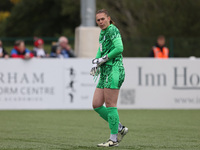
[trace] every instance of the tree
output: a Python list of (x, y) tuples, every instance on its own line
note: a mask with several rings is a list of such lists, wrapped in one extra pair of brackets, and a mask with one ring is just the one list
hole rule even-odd
[(200, 10), (199, 12), (200, 4), (200, 0), (192, 0), (194, 1), (186, 0), (175, 0), (171, 1), (167, 0), (153, 0), (149, 1), (145, 0), (117, 0), (113, 1), (107, 0), (97, 0), (98, 9), (105, 8), (109, 10), (112, 16), (117, 23), (117, 24), (121, 29), (125, 37), (136, 36), (156, 36), (160, 34), (163, 34), (167, 36), (196, 36), (196, 37), (200, 36), (200, 23), (197, 18), (200, 18)]
[(76, 1), (64, 0), (37, 0), (31, 1), (23, 0), (18, 3), (15, 6), (12, 10), (10, 16), (7, 20), (3, 22), (1, 29), (1, 34), (5, 36), (17, 36), (15, 37), (22, 36), (54, 36), (66, 33), (73, 35), (74, 28), (80, 24), (79, 14), (80, 2)]
[[(198, 18), (200, 18), (200, 0), (128, 0), (96, 0), (97, 4), (97, 9), (106, 8), (110, 13), (112, 18), (116, 23), (117, 28), (118, 26), (123, 37), (125, 49), (125, 56), (147, 56), (150, 48), (155, 41), (157, 36), (163, 34), (169, 39), (171, 37), (200, 37), (200, 22)], [(10, 0), (5, 0), (1, 2), (0, 8), (1, 10), (6, 9), (7, 12), (11, 10), (10, 15), (4, 16), (4, 20), (0, 21), (0, 35), (10, 37), (29, 36), (57, 36), (64, 35), (73, 37), (75, 28), (80, 25), (80, 0)], [(176, 41), (181, 41), (190, 47), (191, 43), (195, 43), (193, 49), (199, 48), (198, 41), (193, 42), (193, 40), (185, 42), (182, 40), (173, 40)], [(182, 51), (185, 46), (179, 44), (176, 49), (176, 56), (182, 55)], [(11, 1), (16, 3), (12, 4), (11, 5)], [(168, 44), (169, 40), (167, 40)]]
[[(122, 34), (124, 38), (129, 38), (135, 36), (156, 36), (160, 34), (163, 34), (169, 37), (172, 36), (181, 36), (188, 37), (186, 36), (197, 37), (200, 35), (200, 23), (197, 18), (200, 18), (200, 0), (175, 0), (171, 1), (167, 0), (153, 0), (149, 1), (145, 0), (117, 0), (113, 1), (109, 0), (97, 0), (97, 9), (104, 8), (108, 9), (117, 26), (121, 29)], [(1, 24), (0, 31), (1, 35), (8, 36), (31, 36), (35, 35), (50, 36), (54, 36), (59, 35), (64, 33), (67, 34), (74, 35), (74, 28), (80, 25), (80, 0), (36, 0), (32, 1), (26, 0), (13, 0), (18, 2), (12, 8), (10, 17), (6, 18), (8, 19)], [(10, 10), (12, 4), (7, 0), (5, 0), (0, 6), (7, 6)]]

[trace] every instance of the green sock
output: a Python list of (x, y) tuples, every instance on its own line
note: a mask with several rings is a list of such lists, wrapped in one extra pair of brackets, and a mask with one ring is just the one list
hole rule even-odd
[(108, 122), (108, 112), (106, 107), (104, 106), (99, 107), (94, 109), (104, 120)]
[(111, 129), (111, 134), (118, 134), (118, 129), (119, 121), (119, 117), (118, 112), (116, 107), (107, 107), (108, 116), (108, 120), (110, 131)]

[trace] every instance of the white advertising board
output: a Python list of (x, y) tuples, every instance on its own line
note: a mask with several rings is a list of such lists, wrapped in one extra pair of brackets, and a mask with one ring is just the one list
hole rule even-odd
[[(93, 82), (93, 77), (88, 74), (91, 68), (91, 59), (32, 59), (27, 61), (19, 59), (0, 59), (0, 109), (3, 110), (12, 109), (16, 110), (17, 109), (92, 109), (92, 100), (94, 91), (97, 83)], [(125, 58), (124, 63), (126, 74), (125, 81), (120, 91), (118, 103), (118, 107), (124, 109), (200, 109), (200, 60), (178, 59), (163, 60), (153, 59), (131, 58)]]
[(0, 76), (0, 109), (91, 109), (91, 103), (96, 84), (93, 82), (92, 78), (89, 74), (91, 59), (67, 59), (69, 60), (61, 59), (34, 59), (30, 60), (12, 59), (7, 60), (0, 60), (0, 69), (1, 67)]
[(131, 108), (154, 109), (200, 109), (200, 68), (199, 70), (200, 63), (200, 59), (193, 60), (185, 59), (171, 59), (167, 60), (155, 59), (139, 59), (125, 59), (124, 62), (126, 74), (126, 78), (124, 83), (121, 89), (119, 103), (119, 108)]

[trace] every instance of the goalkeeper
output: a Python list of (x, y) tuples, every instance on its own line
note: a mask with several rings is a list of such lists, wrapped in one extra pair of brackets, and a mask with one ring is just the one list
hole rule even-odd
[[(125, 77), (125, 73), (123, 65), (123, 56), (122, 58), (123, 46), (121, 36), (119, 31), (112, 20), (107, 11), (103, 9), (96, 12), (96, 21), (98, 25), (101, 29), (99, 40), (99, 48), (95, 59), (92, 60), (93, 67), (90, 72), (91, 75), (96, 76), (100, 73), (100, 78), (95, 91), (93, 99), (93, 108), (104, 120), (108, 122), (111, 132), (109, 140), (104, 143), (99, 144), (96, 146), (103, 147), (108, 147), (117, 146), (124, 136), (128, 132), (128, 128), (122, 125), (119, 121), (119, 117), (117, 109), (117, 102), (120, 88), (123, 82)], [(106, 107), (102, 105), (105, 103)]]

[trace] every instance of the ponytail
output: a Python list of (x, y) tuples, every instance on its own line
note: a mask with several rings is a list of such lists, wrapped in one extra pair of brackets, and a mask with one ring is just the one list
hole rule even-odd
[(110, 23), (111, 24), (115, 25), (115, 23), (111, 18)]

